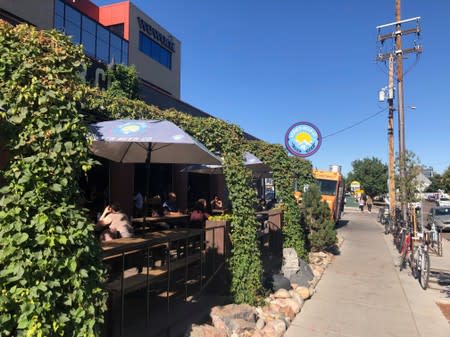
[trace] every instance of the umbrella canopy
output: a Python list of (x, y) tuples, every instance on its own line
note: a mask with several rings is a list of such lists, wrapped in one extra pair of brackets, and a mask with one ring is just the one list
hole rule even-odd
[[(265, 177), (270, 176), (270, 171), (271, 171), (270, 167), (265, 164), (258, 158), (254, 155), (248, 152), (244, 152), (244, 165), (248, 168), (252, 170), (254, 176)], [(214, 165), (198, 164), (196, 165), (190, 165), (180, 171), (182, 172), (186, 172), (204, 174), (223, 174), (223, 165)]]
[(203, 145), (174, 124), (165, 120), (115, 120), (113, 121), (100, 122), (89, 126), (90, 132), (93, 139), (91, 150), (95, 155), (109, 159), (116, 162), (125, 163), (143, 163), (149, 160), (151, 155), (151, 163), (197, 164), (220, 164), (221, 160), (211, 152)]

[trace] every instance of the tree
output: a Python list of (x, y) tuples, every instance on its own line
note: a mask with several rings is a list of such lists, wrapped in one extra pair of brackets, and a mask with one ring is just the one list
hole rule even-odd
[(438, 174), (434, 174), (433, 177), (430, 178), (431, 183), (426, 190), (426, 192), (436, 192), (440, 189), (444, 189), (442, 182), (442, 176)]
[(368, 195), (373, 196), (382, 194), (387, 193), (388, 171), (387, 165), (382, 163), (380, 159), (374, 157), (370, 158), (365, 158), (360, 160), (356, 160), (352, 162), (352, 171), (348, 175), (346, 180), (348, 184), (355, 180), (360, 182), (362, 188)]
[(303, 194), (301, 207), (302, 219), (308, 230), (308, 237), (310, 246), (312, 251), (320, 251), (332, 247), (337, 241), (337, 236), (330, 210), (326, 202), (322, 201), (319, 186), (313, 182), (309, 187), (307, 191)]
[(447, 193), (449, 193), (450, 191), (450, 165), (444, 173), (443, 173), (441, 181), (441, 188)]
[(134, 65), (130, 66), (126, 66), (121, 64), (115, 64), (108, 67), (107, 74), (108, 82), (110, 83), (107, 90), (109, 95), (113, 96), (128, 97), (126, 98), (134, 99), (138, 98), (139, 88), (139, 82), (137, 73), (136, 69)]
[(406, 151), (405, 156), (405, 176), (403, 177), (400, 176), (400, 161), (397, 155), (396, 162), (396, 188), (400, 190), (401, 194), (399, 195), (405, 197), (405, 203), (414, 202), (418, 201), (417, 194), (419, 187), (417, 179), (418, 176), (421, 172), (421, 165), (419, 160), (417, 156), (411, 151)]

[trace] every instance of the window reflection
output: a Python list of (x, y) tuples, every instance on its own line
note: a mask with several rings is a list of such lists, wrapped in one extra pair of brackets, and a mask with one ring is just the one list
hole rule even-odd
[(95, 57), (96, 47), (96, 25), (94, 21), (90, 19), (83, 15), (82, 20), (82, 36), (81, 43), (83, 44), (85, 52), (90, 55)]
[(140, 32), (139, 39), (139, 47), (140, 51), (150, 57), (154, 60), (168, 68), (171, 69), (171, 61), (172, 53), (167, 50), (154, 41), (144, 34), (145, 33)]
[(63, 31), (66, 35), (71, 36), (73, 43), (83, 45), (85, 53), (105, 63), (110, 63), (113, 59), (115, 63), (128, 64), (128, 42), (81, 13), (77, 10), (66, 4), (60, 0), (55, 0), (54, 27), (59, 30)]

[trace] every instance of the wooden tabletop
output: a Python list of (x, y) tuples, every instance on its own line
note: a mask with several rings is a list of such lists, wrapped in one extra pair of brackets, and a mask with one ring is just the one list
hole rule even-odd
[[(171, 213), (166, 215), (157, 217), (145, 217), (145, 221), (146, 223), (163, 222), (169, 220), (178, 220), (187, 219), (191, 216), (189, 214), (179, 213)], [(138, 218), (134, 218), (133, 217), (132, 222), (137, 223), (143, 223), (144, 221), (144, 217), (140, 217)]]
[(103, 259), (107, 258), (113, 255), (136, 251), (142, 249), (171, 241), (180, 240), (195, 236), (201, 235), (201, 230), (197, 229), (172, 229), (168, 230), (164, 230), (146, 233), (142, 236), (116, 239), (111, 241), (102, 242), (101, 245), (103, 252)]

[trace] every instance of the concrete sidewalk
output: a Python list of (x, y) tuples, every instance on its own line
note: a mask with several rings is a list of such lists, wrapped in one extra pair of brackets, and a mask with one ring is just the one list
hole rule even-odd
[[(346, 212), (339, 230), (344, 238), (341, 253), (327, 269), (316, 289), (316, 293), (311, 300), (307, 301), (300, 314), (294, 320), (284, 337), (292, 337), (302, 336), (315, 337), (323, 336), (374, 337), (391, 336), (406, 337), (421, 336), (446, 337), (450, 336), (450, 326), (435, 302), (438, 297), (449, 298), (449, 292), (442, 292), (442, 289), (429, 289), (424, 291), (407, 270), (399, 272), (398, 263), (398, 254), (394, 249), (391, 236), (384, 236), (383, 228), (376, 220), (376, 212), (369, 213)], [(450, 260), (448, 254), (446, 259)]]

